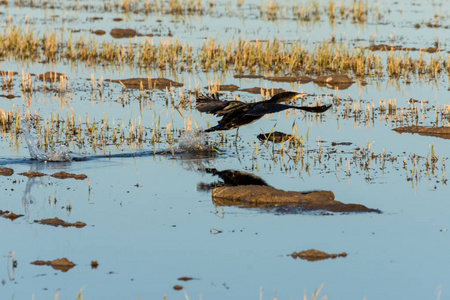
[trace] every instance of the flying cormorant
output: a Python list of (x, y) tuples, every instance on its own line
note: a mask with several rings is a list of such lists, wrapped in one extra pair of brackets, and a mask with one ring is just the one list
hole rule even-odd
[(261, 118), (266, 114), (276, 113), (288, 109), (297, 109), (309, 112), (318, 113), (322, 113), (329, 109), (332, 105), (325, 105), (312, 107), (304, 106), (296, 106), (279, 103), (282, 102), (287, 102), (303, 96), (306, 94), (303, 94), (292, 92), (284, 92), (274, 95), (270, 100), (251, 103), (246, 103), (239, 101), (224, 101), (220, 100), (217, 94), (212, 97), (206, 96), (198, 96), (196, 103), (196, 109), (201, 112), (205, 112), (223, 117), (216, 126), (206, 129), (205, 132), (209, 132), (221, 130), (228, 130), (240, 127), (251, 123)]

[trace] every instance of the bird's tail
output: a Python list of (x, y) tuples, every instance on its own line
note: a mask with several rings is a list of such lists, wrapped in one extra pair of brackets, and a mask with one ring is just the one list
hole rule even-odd
[(290, 106), (293, 108), (303, 110), (309, 112), (318, 113), (322, 113), (328, 110), (332, 105), (330, 104), (331, 105), (313, 106), (312, 107), (306, 106)]

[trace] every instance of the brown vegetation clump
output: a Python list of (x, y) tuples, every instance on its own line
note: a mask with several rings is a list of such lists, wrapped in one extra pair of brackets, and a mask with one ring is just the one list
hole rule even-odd
[(23, 172), (18, 174), (21, 175), (25, 176), (29, 178), (40, 177), (48, 175), (40, 172), (34, 172), (30, 171), (28, 172)]

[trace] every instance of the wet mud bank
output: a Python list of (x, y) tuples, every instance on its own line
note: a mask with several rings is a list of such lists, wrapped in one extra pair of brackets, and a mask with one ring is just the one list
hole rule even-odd
[(75, 264), (67, 259), (68, 258), (60, 258), (62, 259), (57, 259), (50, 261), (46, 261), (38, 260), (31, 262), (31, 264), (40, 266), (47, 265), (45, 266), (50, 266), (54, 269), (59, 271), (66, 272), (75, 266)]
[(328, 191), (316, 191), (304, 193), (293, 191), (285, 191), (268, 186), (248, 185), (246, 186), (226, 186), (214, 188), (212, 192), (213, 203), (219, 206), (242, 205), (260, 207), (275, 205), (282, 205), (297, 206), (307, 211), (318, 210), (324, 210), (334, 212), (367, 212), (382, 213), (377, 209), (372, 209), (360, 204), (346, 204), (335, 200), (334, 192)]
[(403, 126), (405, 127), (400, 127), (393, 129), (395, 132), (400, 133), (407, 133), (418, 134), (424, 136), (429, 136), (438, 137), (444, 139), (450, 139), (450, 127), (435, 127), (413, 126)]

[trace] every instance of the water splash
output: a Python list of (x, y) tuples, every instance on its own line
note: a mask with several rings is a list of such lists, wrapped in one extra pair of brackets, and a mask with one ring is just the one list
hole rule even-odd
[(39, 160), (40, 161), (45, 161), (62, 162), (73, 161), (69, 154), (69, 150), (64, 146), (62, 146), (48, 153), (45, 152), (38, 148), (37, 143), (38, 145), (38, 139), (33, 135), (25, 128), (21, 128), (22, 133), (25, 140), (27, 144), (31, 159)]
[(207, 133), (200, 129), (196, 129), (189, 131), (185, 132), (179, 139), (178, 150), (181, 152), (200, 152), (215, 151), (213, 146), (210, 142)]

